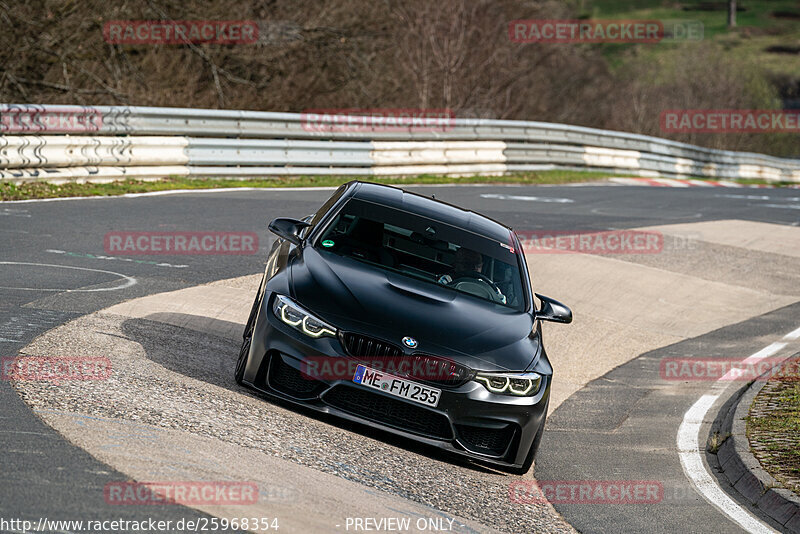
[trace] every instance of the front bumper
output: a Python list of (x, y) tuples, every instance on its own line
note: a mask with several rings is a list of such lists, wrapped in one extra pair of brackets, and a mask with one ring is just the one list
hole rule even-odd
[(308, 359), (329, 358), (333, 361), (350, 360), (338, 338), (324, 337), (313, 339), (278, 321), (267, 304), (259, 310), (244, 376), (244, 383), (262, 392), (309, 408), (373, 427), (479, 461), (503, 467), (519, 467), (523, 465), (540, 426), (544, 424), (552, 377), (544, 374), (539, 391), (532, 397), (516, 397), (493, 394), (474, 380), (456, 387), (437, 387), (442, 390), (439, 404), (434, 408), (409, 401), (354, 383), (351, 376), (312, 378), (306, 373)]

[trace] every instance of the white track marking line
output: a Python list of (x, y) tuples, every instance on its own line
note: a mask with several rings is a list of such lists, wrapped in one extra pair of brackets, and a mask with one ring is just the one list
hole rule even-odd
[(623, 185), (631, 185), (638, 186), (647, 185), (640, 179), (635, 178), (619, 177), (613, 177), (609, 179), (610, 182)]
[(142, 260), (122, 257), (101, 255), (96, 255), (84, 253), (76, 253), (55, 249), (46, 249), (45, 252), (56, 254), (65, 254), (72, 257), (76, 257), (100, 260), (119, 261), (130, 262), (139, 264), (177, 268), (184, 268), (189, 267), (189, 265), (183, 264), (172, 264), (165, 262), (160, 262), (148, 260)]
[(489, 199), (508, 200), (529, 201), (551, 203), (572, 203), (575, 201), (568, 198), (546, 197), (516, 195), (494, 194), (488, 193), (490, 194), (481, 194), (480, 197)]
[(244, 187), (220, 188), (196, 189), (182, 189), (136, 193), (130, 193), (119, 195), (51, 198), (18, 200), (0, 201), (1, 204), (22, 203), (50, 202), (74, 200), (90, 200), (132, 198), (171, 195), (176, 194), (205, 193), (219, 193), (243, 191), (334, 191), (337, 187), (329, 187), (273, 187), (264, 188)]
[(678, 433), (678, 444), (680, 459), (684, 471), (698, 490), (706, 499), (743, 528), (751, 533), (775, 533), (775, 531), (743, 509), (724, 492), (706, 470), (698, 446), (699, 434), (707, 412), (716, 401), (720, 394), (712, 394), (701, 397), (686, 413)]
[(722, 198), (728, 198), (746, 200), (771, 200), (774, 198), (766, 195), (754, 195), (746, 194), (742, 195), (732, 194), (716, 194), (715, 197)]
[[(7, 204), (65, 201), (76, 200), (92, 200), (147, 197), (180, 194), (205, 193), (220, 193), (244, 191), (276, 191), (280, 192), (295, 191), (335, 191), (338, 186), (312, 186), (310, 187), (242, 187), (168, 190), (139, 193), (130, 193), (118, 195), (50, 198), (0, 201), (0, 205)], [(431, 184), (396, 184), (405, 187), (422, 187), (426, 188), (451, 187), (523, 187), (527, 184), (459, 183)], [(607, 184), (601, 181), (569, 184), (541, 184), (536, 187), (558, 187), (569, 186), (573, 187), (584, 186), (602, 186)]]
[(9, 287), (0, 285), (0, 289), (31, 291), (68, 292), (97, 292), (119, 290), (135, 285), (137, 281), (135, 278), (119, 273), (111, 271), (71, 266), (50, 264), (23, 262), (18, 262), (0, 261), (0, 265), (25, 265), (89, 271), (110, 274), (117, 276), (125, 280), (124, 284), (108, 288), (78, 289), (61, 289), (39, 288)]
[[(91, 200), (146, 197), (179, 194), (206, 193), (220, 193), (242, 191), (334, 191), (337, 186), (320, 186), (318, 187), (244, 187), (170, 190), (102, 196), (68, 197), (0, 201), (0, 204), (11, 204), (83, 200)], [(691, 187), (686, 183), (677, 179), (610, 177), (607, 182), (595, 181), (582, 183), (562, 184), (541, 184), (536, 187), (594, 187), (608, 185), (609, 182), (620, 185), (633, 185), (644, 186), (657, 184), (662, 186), (685, 187)], [(490, 183), (480, 184), (445, 183), (443, 184), (401, 184), (406, 187), (423, 187), (427, 188), (442, 187), (524, 187), (526, 184), (494, 184)], [(720, 181), (701, 185), (710, 186), (717, 185), (727, 187), (745, 187), (747, 186), (732, 182)], [(769, 185), (752, 185), (747, 187), (758, 187), (773, 188)], [(800, 186), (785, 186), (792, 188), (800, 188)]]
[(800, 209), (800, 204), (789, 204), (785, 205), (777, 204), (763, 204), (760, 206), (773, 208), (792, 209)]
[(675, 179), (663, 178), (655, 178), (654, 181), (658, 182), (671, 187), (687, 188), (691, 186), (684, 181)]
[[(701, 453), (706, 448), (701, 443), (700, 434), (702, 426), (708, 412), (721, 395), (727, 383), (729, 373), (717, 380), (711, 388), (716, 392), (704, 395), (686, 412), (677, 434), (677, 446), (682, 467), (686, 475), (701, 495), (735, 522), (750, 533), (773, 533), (777, 532), (744, 509), (722, 490), (705, 467)], [(779, 351), (789, 344), (785, 342), (774, 342), (745, 359), (742, 363), (752, 363), (763, 359)], [(784, 340), (795, 340), (800, 338), (800, 327), (783, 337)]]
[(30, 218), (33, 216), (26, 210), (22, 209), (4, 208), (0, 209), (0, 216), (13, 216)]
[(789, 340), (795, 340), (800, 339), (800, 328), (797, 329), (784, 336), (784, 339)]
[[(745, 364), (753, 364), (773, 354), (774, 354), (788, 345), (786, 342), (775, 342), (745, 359), (740, 363)], [(730, 369), (724, 376), (719, 379), (719, 381), (728, 380), (732, 380), (739, 376), (738, 369)]]
[[(686, 188), (687, 187), (715, 187), (738, 188), (766, 188), (773, 189), (775, 186), (764, 184), (742, 184), (725, 180), (705, 180), (687, 179), (665, 178), (653, 177), (655, 178), (639, 178), (613, 177), (608, 180), (614, 184), (623, 185), (653, 186)], [(785, 187), (792, 188), (798, 188), (799, 186), (790, 185)]]

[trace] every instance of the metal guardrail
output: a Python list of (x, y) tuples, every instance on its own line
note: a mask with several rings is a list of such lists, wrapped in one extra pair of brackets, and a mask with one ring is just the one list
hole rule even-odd
[(411, 174), (501, 174), (512, 171), (552, 168), (576, 168), (648, 176), (746, 178), (800, 182), (800, 160), (785, 159), (759, 154), (710, 149), (648, 136), (552, 123), (477, 119), (456, 119), (439, 129), (363, 127), (356, 131), (335, 128), (332, 117), (317, 118), (314, 124), (307, 123), (303, 114), (248, 111), (111, 106), (92, 107), (0, 104), (0, 179), (16, 181), (46, 180), (55, 182), (75, 180), (108, 181), (129, 177), (152, 180), (168, 175), (223, 177), (241, 177), (310, 174), (398, 175)]

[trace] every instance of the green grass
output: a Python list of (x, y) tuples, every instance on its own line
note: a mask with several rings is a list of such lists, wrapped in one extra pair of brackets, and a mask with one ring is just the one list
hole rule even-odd
[[(769, 398), (770, 404), (774, 403), (781, 408), (771, 410), (767, 415), (747, 418), (747, 434), (752, 444), (759, 443), (765, 445), (770, 455), (757, 454), (759, 460), (767, 471), (794, 491), (800, 491), (800, 484), (795, 483), (800, 477), (800, 382), (796, 377), (792, 380), (786, 379), (782, 381), (781, 389)], [(771, 437), (780, 438), (787, 441), (773, 441)]]
[[(583, 171), (553, 170), (549, 171), (516, 173), (503, 176), (472, 176), (458, 178), (434, 175), (421, 175), (402, 177), (317, 176), (275, 177), (259, 179), (216, 179), (172, 177), (156, 181), (127, 180), (104, 184), (79, 183), (54, 184), (38, 182), (17, 184), (0, 180), (0, 201), (72, 197), (106, 196), (185, 189), (203, 189), (244, 187), (263, 188), (288, 187), (334, 187), (353, 180), (359, 180), (394, 185), (435, 184), (519, 184), (528, 185), (563, 184), (596, 181), (608, 178), (609, 173)], [(786, 186), (798, 184), (787, 182), (771, 182), (755, 179), (730, 180), (742, 184)], [(712, 180), (697, 176), (696, 180)], [(627, 176), (617, 174), (613, 176)]]
[[(751, 418), (748, 420), (754, 430), (764, 430), (772, 432), (779, 432), (797, 436), (800, 441), (800, 381), (791, 382), (787, 381), (784, 387), (779, 394), (769, 399), (773, 402), (785, 406), (785, 408), (771, 412), (769, 416), (763, 417)], [(800, 456), (800, 449), (794, 451)]]
[(311, 176), (285, 177), (274, 177), (259, 179), (209, 179), (172, 177), (157, 181), (127, 180), (104, 184), (80, 183), (51, 184), (38, 182), (16, 184), (0, 181), (0, 200), (17, 200), (64, 197), (91, 196), (111, 196), (129, 193), (139, 193), (183, 189), (200, 189), (242, 187), (271, 188), (278, 187), (307, 187), (336, 186), (355, 179), (379, 183), (399, 185), (424, 184), (471, 183), (524, 184), (559, 184), (592, 181), (608, 177), (608, 173), (560, 170), (518, 173), (503, 176), (474, 176), (458, 178), (433, 175), (422, 175), (403, 177)]
[[(672, 0), (591, 0), (584, 3), (585, 13), (595, 18), (666, 19), (698, 20), (704, 23), (708, 35), (716, 35), (727, 31), (727, 7), (712, 11), (692, 9), (702, 4), (708, 4), (708, 0), (686, 0), (679, 2)], [(800, 9), (796, 0), (739, 0), (738, 5), (745, 10), (737, 12), (737, 27), (766, 28), (796, 28), (800, 21), (772, 16), (775, 12), (793, 12), (800, 15)]]
[[(733, 182), (745, 185), (770, 185), (778, 187), (795, 187), (799, 185), (799, 184), (795, 182), (777, 181), (768, 181), (761, 179), (737, 179), (733, 180), (729, 179), (724, 180), (726, 181)], [(694, 178), (692, 179), (711, 181), (719, 181), (719, 179), (709, 178), (702, 177), (704, 178)]]
[[(683, 10), (700, 4), (702, 0), (688, 0), (681, 2), (666, 0), (585, 0), (582, 4), (584, 16), (596, 19), (635, 19), (673, 21), (698, 21), (704, 24), (704, 40), (718, 43), (733, 57), (752, 60), (768, 71), (777, 74), (784, 74), (796, 77), (800, 69), (800, 54), (782, 54), (765, 51), (768, 47), (776, 45), (800, 46), (800, 19), (781, 18), (773, 16), (774, 12), (788, 12), (800, 14), (800, 7), (795, 0), (739, 0), (739, 6), (747, 9), (737, 13), (737, 27), (731, 31), (727, 27), (727, 9), (711, 11)], [(645, 45), (627, 44), (603, 44), (607, 57), (613, 66), (619, 66), (625, 62), (623, 54), (634, 47), (641, 47), (640, 51), (656, 54), (660, 51), (674, 49), (679, 43), (662, 42), (658, 44)]]

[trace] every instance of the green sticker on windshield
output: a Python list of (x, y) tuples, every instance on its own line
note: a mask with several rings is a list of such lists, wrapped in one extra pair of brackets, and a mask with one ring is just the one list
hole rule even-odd
[(332, 240), (323, 240), (322, 242), (322, 246), (328, 248), (333, 247), (334, 245), (334, 241)]

